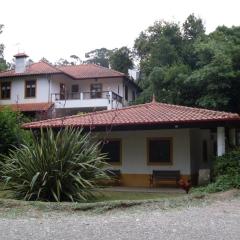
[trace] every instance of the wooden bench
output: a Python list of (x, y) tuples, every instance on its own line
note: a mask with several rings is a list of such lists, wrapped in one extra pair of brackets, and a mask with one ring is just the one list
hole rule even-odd
[(180, 179), (180, 171), (176, 170), (153, 170), (152, 175), (150, 175), (150, 185), (151, 187), (154, 186), (155, 183), (160, 180), (166, 181), (170, 181), (174, 180), (176, 183), (177, 186)]
[(108, 176), (110, 177), (110, 181), (113, 181), (114, 185), (118, 185), (117, 186), (121, 185), (121, 172), (120, 170), (116, 170), (108, 169), (105, 171)]

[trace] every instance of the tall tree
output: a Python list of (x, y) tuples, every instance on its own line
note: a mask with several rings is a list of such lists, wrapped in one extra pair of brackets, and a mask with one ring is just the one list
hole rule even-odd
[(238, 61), (240, 58), (240, 27), (236, 27), (228, 28), (224, 26), (222, 27), (218, 27), (214, 32), (209, 34), (206, 39), (196, 44), (195, 48), (198, 58), (198, 63), (197, 61), (198, 68), (189, 77), (189, 81), (193, 84), (197, 84), (201, 95), (197, 100), (196, 104), (203, 107), (228, 111), (240, 112), (240, 101), (239, 97), (240, 81), (240, 65)]
[(150, 75), (151, 71), (153, 71), (154, 67), (162, 67), (168, 65), (177, 64), (175, 63), (181, 62), (181, 56), (180, 54), (183, 40), (182, 42), (181, 30), (179, 25), (175, 23), (171, 23), (164, 21), (159, 21), (154, 23), (154, 25), (149, 27), (146, 31), (141, 32), (139, 36), (135, 41), (134, 47), (136, 53), (140, 59), (140, 67), (143, 77), (146, 78)]
[(192, 15), (189, 15), (183, 24), (183, 33), (184, 39), (189, 40), (195, 40), (200, 37), (202, 37), (205, 33), (205, 27), (201, 18), (196, 18), (194, 14), (190, 14)]
[(202, 20), (191, 14), (182, 25), (175, 23), (161, 22), (157, 22), (139, 35), (135, 42), (135, 51), (140, 61), (141, 78), (139, 83), (143, 90), (137, 102), (142, 102), (149, 101), (154, 92), (157, 99), (164, 102), (194, 106), (198, 106), (211, 109), (240, 112), (240, 100), (239, 96), (240, 82), (240, 27), (236, 27), (228, 28), (224, 26), (218, 28), (213, 32), (207, 35)]
[(88, 59), (84, 62), (86, 63), (95, 64), (105, 67), (109, 68), (109, 58), (112, 51), (108, 49), (104, 48), (99, 48), (101, 49), (96, 49), (89, 52), (85, 54), (85, 58)]
[(133, 68), (133, 59), (131, 51), (126, 47), (122, 47), (118, 49), (115, 49), (111, 55), (110, 56), (110, 64), (111, 68), (120, 72), (122, 72), (126, 74), (128, 74), (128, 70)]
[(82, 64), (82, 61), (79, 56), (73, 54), (73, 55), (70, 56), (71, 60), (72, 58), (71, 65), (75, 65)]
[(55, 62), (55, 65), (58, 66), (72, 65), (71, 62), (66, 59), (62, 58), (59, 59), (59, 60)]
[(50, 64), (52, 64), (47, 58), (43, 57), (39, 60)]
[[(8, 65), (5, 59), (4, 58), (4, 44), (1, 43), (0, 46), (0, 71), (3, 71), (7, 69), (8, 67)], [(2, 33), (4, 25), (2, 24), (0, 24), (0, 34)]]
[(201, 18), (198, 18), (193, 15), (195, 14), (190, 14), (183, 24), (182, 28), (183, 30), (183, 47), (182, 51), (183, 59), (184, 63), (191, 66), (192, 69), (195, 69), (197, 67), (196, 64), (197, 58), (196, 54), (194, 50), (194, 46), (196, 42), (201, 40), (206, 36), (205, 33), (205, 27)]

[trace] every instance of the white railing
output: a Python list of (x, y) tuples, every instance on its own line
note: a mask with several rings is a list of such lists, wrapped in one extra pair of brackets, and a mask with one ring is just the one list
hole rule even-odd
[(116, 108), (115, 106), (121, 107), (122, 105), (122, 97), (115, 93), (111, 91), (103, 91), (101, 92), (89, 92), (69, 93), (62, 94), (58, 93), (53, 93), (52, 96), (52, 102), (56, 102), (56, 107), (63, 108), (62, 106), (66, 107), (66, 108), (97, 107), (104, 107), (104, 105), (108, 109)]

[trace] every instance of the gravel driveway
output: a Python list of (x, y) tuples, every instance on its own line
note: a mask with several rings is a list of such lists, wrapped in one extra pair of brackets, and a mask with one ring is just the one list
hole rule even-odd
[(212, 204), (199, 207), (184, 207), (179, 209), (163, 210), (153, 206), (152, 207), (142, 206), (120, 210), (114, 210), (101, 214), (77, 213), (55, 212), (47, 213), (41, 212), (32, 214), (31, 218), (28, 213), (25, 217), (0, 217), (0, 239), (5, 240), (22, 239), (20, 240), (34, 239), (38, 240), (42, 239), (47, 240), (47, 239), (68, 240), (72, 239), (91, 240), (110, 240), (125, 239), (134, 240), (149, 239), (173, 240), (182, 239), (186, 240), (199, 239), (204, 239), (229, 240), (233, 239), (240, 240), (240, 199), (236, 198), (231, 200), (217, 201)]

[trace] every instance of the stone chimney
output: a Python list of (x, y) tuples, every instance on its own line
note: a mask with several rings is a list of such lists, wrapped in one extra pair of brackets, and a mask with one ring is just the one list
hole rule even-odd
[(19, 53), (15, 55), (14, 54), (15, 60), (15, 73), (21, 73), (25, 72), (26, 68), (28, 55), (24, 53)]

